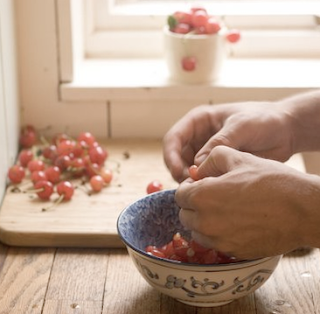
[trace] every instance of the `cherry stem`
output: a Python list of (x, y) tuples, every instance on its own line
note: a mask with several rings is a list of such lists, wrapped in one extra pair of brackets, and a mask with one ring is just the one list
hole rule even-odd
[(24, 193), (37, 193), (42, 192), (46, 189), (44, 188), (38, 188), (40, 189), (36, 189), (26, 190), (22, 192)]
[(45, 136), (41, 135), (40, 138), (41, 143), (45, 145), (49, 145), (50, 144), (48, 140), (47, 140)]
[(53, 209), (57, 206), (63, 201), (64, 197), (64, 196), (62, 193), (55, 201), (52, 205), (46, 208), (42, 208), (42, 212), (48, 211)]
[(11, 190), (11, 192), (17, 193), (22, 192), (24, 192), (21, 188), (27, 185), (30, 185), (30, 182), (26, 181), (24, 182), (20, 182), (22, 183), (13, 186)]
[(92, 195), (92, 191), (88, 188), (86, 184), (87, 182), (84, 180), (82, 180), (80, 185), (78, 185), (74, 188), (80, 189), (86, 193), (86, 194), (90, 196)]
[[(114, 171), (119, 173), (120, 171), (120, 167), (121, 165), (119, 161), (113, 159), (109, 159), (108, 157), (107, 162), (113, 162), (116, 166), (115, 170)], [(129, 158), (124, 157), (127, 159)]]

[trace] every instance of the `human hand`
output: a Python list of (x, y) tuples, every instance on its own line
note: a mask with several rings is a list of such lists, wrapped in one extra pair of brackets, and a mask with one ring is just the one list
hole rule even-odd
[(181, 208), (180, 217), (182, 224), (192, 231), (193, 237), (196, 241), (203, 245), (242, 259), (248, 259), (282, 254), (298, 247), (306, 245), (305, 226), (302, 222), (309, 216), (302, 205), (306, 199), (310, 198), (313, 189), (307, 179), (307, 175), (279, 162), (264, 159), (223, 146), (214, 147), (206, 159), (198, 168), (196, 182), (190, 178), (181, 183), (176, 193), (176, 201)]
[(219, 105), (204, 105), (197, 107), (189, 112), (172, 127), (164, 137), (163, 144), (164, 159), (167, 166), (173, 177), (176, 181), (181, 182), (188, 177), (188, 167), (193, 164), (200, 165), (214, 147), (218, 145), (225, 145), (242, 151), (249, 152), (258, 156), (283, 161), (287, 160), (292, 154), (292, 146), (290, 124), (285, 114), (281, 111), (276, 103), (258, 102), (247, 102), (245, 103), (239, 103)]

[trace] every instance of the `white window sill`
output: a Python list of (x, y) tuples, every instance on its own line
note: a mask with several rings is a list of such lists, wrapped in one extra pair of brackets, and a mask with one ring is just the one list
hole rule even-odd
[(134, 60), (115, 59), (111, 60), (95, 60), (82, 62), (75, 67), (73, 83), (62, 83), (60, 87), (61, 101), (106, 101), (155, 100), (180, 99), (185, 98), (197, 100), (198, 96), (212, 98), (213, 91), (223, 90), (229, 92), (235, 89), (291, 89), (298, 90), (320, 88), (320, 59), (229, 59), (224, 65), (220, 79), (210, 84), (185, 85), (170, 81), (167, 69), (164, 61), (160, 59), (150, 60)]

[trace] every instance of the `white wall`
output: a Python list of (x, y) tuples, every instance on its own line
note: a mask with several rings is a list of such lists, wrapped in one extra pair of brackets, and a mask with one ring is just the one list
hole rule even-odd
[(18, 148), (19, 116), (18, 86), (17, 81), (16, 43), (14, 20), (15, 22), (13, 2), (10, 0), (0, 0), (0, 204), (5, 190), (7, 169), (15, 160)]
[(20, 70), (19, 75), (21, 103), (22, 107), (21, 120), (22, 124), (32, 124), (36, 127), (41, 129), (52, 125), (52, 133), (57, 132), (67, 131), (72, 135), (84, 130), (93, 132), (97, 137), (103, 137), (107, 136), (108, 107), (106, 102), (62, 103), (59, 99), (59, 67), (58, 44), (56, 18), (56, 6), (54, 0), (15, 0), (17, 11), (17, 25), (19, 45), (19, 66)]
[[(60, 69), (60, 61), (64, 64), (65, 60), (59, 58), (59, 26), (57, 26), (57, 4), (62, 3), (68, 0), (15, 0), (17, 7), (17, 24), (19, 44), (20, 83), (22, 112), (21, 118), (23, 124), (27, 123), (32, 124), (39, 128), (44, 128), (50, 125), (53, 126), (52, 133), (67, 130), (72, 135), (84, 130), (93, 132), (98, 137), (161, 137), (173, 123), (191, 108), (209, 100), (208, 98), (204, 98), (200, 92), (191, 99), (185, 96), (184, 90), (181, 94), (181, 99), (149, 99), (146, 92), (144, 100), (135, 99), (136, 90), (116, 88), (115, 93), (124, 94), (123, 100), (111, 100), (114, 91), (110, 90), (106, 91), (106, 97), (97, 99), (94, 95), (84, 101), (61, 101), (59, 93)], [(230, 92), (227, 90), (214, 96), (214, 102), (220, 102), (256, 99), (274, 99), (291, 94), (292, 88), (261, 91), (252, 87), (250, 96), (245, 88), (244, 90)], [(91, 77), (94, 82), (96, 76), (101, 76), (102, 68), (97, 67), (84, 82), (90, 84)], [(98, 93), (104, 88), (99, 86), (92, 93)], [(82, 91), (75, 87), (75, 93), (78, 94)], [(148, 90), (147, 87), (142, 86), (139, 90)], [(79, 4), (82, 0), (73, 0)], [(161, 94), (161, 89), (154, 92)]]

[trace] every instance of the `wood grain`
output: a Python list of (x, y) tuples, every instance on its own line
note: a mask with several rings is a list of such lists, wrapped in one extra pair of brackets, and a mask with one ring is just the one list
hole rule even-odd
[(65, 314), (78, 313), (76, 314), (84, 313), (101, 314), (102, 304), (103, 304), (104, 286), (106, 279), (106, 270), (108, 266), (108, 251), (99, 249), (90, 249), (86, 250), (76, 249), (58, 249), (55, 258), (47, 291), (43, 314), (63, 313)]
[(319, 276), (319, 269), (314, 268), (319, 262), (319, 248), (311, 251), (296, 251), (283, 257), (275, 272), (265, 285), (260, 288), (256, 293), (257, 313), (261, 314), (278, 313), (284, 314), (295, 313), (320, 313), (319, 300)]
[(127, 253), (125, 249), (95, 249), (63, 248), (59, 249), (47, 248), (29, 248), (7, 247), (2, 245), (1, 256), (3, 266), (0, 270), (0, 314), (130, 314), (170, 314), (174, 313), (193, 314), (281, 314), (314, 314), (319, 313), (319, 279), (320, 254), (319, 249), (303, 252), (295, 252), (284, 257), (275, 272), (265, 284), (254, 293), (224, 306), (213, 308), (198, 308), (183, 304), (167, 296), (160, 294), (144, 281)]
[(0, 272), (0, 314), (9, 314), (31, 313), (38, 314), (42, 313), (42, 309), (44, 301), (51, 269), (54, 257), (54, 249), (50, 248), (46, 248), (42, 249), (38, 248), (33, 249), (21, 248), (9, 248), (3, 266)]
[(154, 140), (135, 140), (126, 141), (116, 140), (103, 143), (110, 154), (105, 166), (112, 168), (114, 172), (114, 180), (102, 192), (88, 196), (88, 185), (79, 185), (71, 201), (62, 203), (52, 209), (43, 212), (43, 208), (49, 207), (57, 196), (53, 195), (50, 203), (39, 200), (35, 195), (31, 197), (25, 193), (13, 193), (11, 186), (7, 190), (0, 213), (0, 240), (4, 243), (17, 246), (92, 247), (124, 247), (117, 234), (116, 221), (121, 211), (132, 202), (146, 195), (147, 184), (154, 179), (160, 180), (166, 189), (174, 188), (177, 186), (164, 164), (162, 157), (161, 142)]
[(105, 287), (103, 314), (115, 313), (120, 314), (147, 313), (160, 313), (160, 294), (149, 286), (135, 267), (132, 261), (126, 251), (118, 250), (112, 250), (112, 254), (110, 254)]

